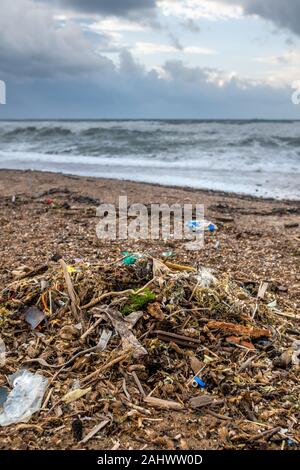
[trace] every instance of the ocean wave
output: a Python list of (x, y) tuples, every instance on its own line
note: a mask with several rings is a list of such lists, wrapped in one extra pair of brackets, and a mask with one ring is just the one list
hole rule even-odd
[(17, 127), (13, 129), (6, 132), (2, 132), (1, 139), (2, 137), (4, 141), (8, 137), (11, 141), (15, 138), (19, 140), (21, 138), (28, 138), (32, 139), (37, 138), (60, 137), (73, 134), (70, 129), (62, 127), (43, 127), (39, 128), (35, 126), (27, 126), (25, 127)]
[[(171, 181), (175, 176), (177, 181), (191, 181), (194, 187), (198, 186), (198, 179), (206, 187), (214, 187), (214, 175), (222, 175), (234, 185), (234, 179), (237, 188), (242, 174), (244, 180), (251, 177), (251, 192), (257, 181), (264, 186), (270, 178), (278, 178), (279, 189), (284, 195), (287, 190), (287, 181), (291, 174), (299, 179), (300, 147), (300, 121), (263, 121), (175, 120), (143, 120), (139, 121), (125, 120), (95, 120), (93, 121), (22, 121), (0, 122), (0, 167), (60, 171), (79, 174), (109, 175), (113, 177), (120, 177), (158, 182), (162, 179)], [(206, 174), (207, 182), (200, 176)]]
[[(154, 170), (169, 170), (170, 174), (174, 170), (200, 171), (204, 170), (219, 171), (242, 171), (246, 174), (248, 172), (265, 173), (269, 172), (276, 173), (298, 173), (288, 159), (277, 159), (275, 164), (274, 159), (265, 157), (264, 159), (250, 158), (243, 158), (238, 154), (227, 153), (225, 157), (218, 157), (212, 158), (208, 155), (203, 154), (200, 158), (196, 159), (172, 160), (166, 160), (162, 155), (151, 158), (134, 158), (122, 155), (116, 156), (81, 156), (81, 159), (76, 155), (49, 154), (29, 152), (4, 152), (0, 151), (0, 163), (4, 161), (17, 162), (26, 162), (34, 168), (35, 164), (46, 164), (48, 163), (60, 165), (62, 164), (75, 166), (84, 165), (87, 167), (107, 167), (123, 169), (127, 168), (133, 170), (137, 169)], [(300, 167), (298, 172), (300, 175)]]

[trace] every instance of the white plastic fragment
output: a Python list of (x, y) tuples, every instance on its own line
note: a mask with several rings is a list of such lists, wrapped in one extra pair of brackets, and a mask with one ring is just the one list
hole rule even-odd
[(33, 374), (26, 370), (22, 370), (10, 376), (9, 377), (9, 382), (13, 387), (12, 391), (9, 394), (3, 406), (3, 411), (0, 415), (0, 426), (7, 426), (15, 423), (28, 422), (33, 414), (41, 408), (43, 398), (48, 384), (48, 380), (39, 374)]
[(0, 336), (0, 367), (3, 367), (5, 365), (6, 355), (6, 351), (4, 342)]
[(292, 345), (293, 351), (294, 349), (292, 356), (292, 363), (295, 365), (299, 366), (300, 364), (300, 340), (295, 340)]
[(203, 267), (201, 267), (196, 276), (198, 281), (198, 284), (202, 286), (201, 287), (207, 288), (211, 286), (212, 285), (216, 284), (217, 280), (213, 274), (212, 273), (211, 269)]
[(42, 322), (44, 321), (46, 317), (44, 313), (36, 307), (29, 307), (25, 315), (26, 322), (30, 325), (33, 330)]
[(267, 304), (267, 307), (271, 309), (276, 309), (277, 305), (277, 301), (275, 300)]
[(110, 339), (112, 335), (112, 331), (103, 329), (102, 333), (99, 340), (97, 344), (97, 348), (99, 351), (103, 351), (105, 350)]

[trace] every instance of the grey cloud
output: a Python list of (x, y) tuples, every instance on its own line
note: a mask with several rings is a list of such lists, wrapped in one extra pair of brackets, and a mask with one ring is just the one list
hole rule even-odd
[(291, 103), (290, 95), (291, 91), (287, 89), (276, 90), (264, 85), (255, 85), (233, 78), (220, 87), (208, 80), (212, 73), (221, 75), (221, 71), (198, 67), (188, 67), (180, 61), (170, 61), (164, 64), (164, 68), (169, 80), (161, 79), (155, 70), (149, 71), (136, 62), (128, 51), (122, 51), (120, 59), (120, 67), (111, 70), (106, 77), (101, 74), (97, 77), (81, 79), (75, 75), (67, 79), (37, 80), (24, 82), (15, 80), (8, 83), (8, 94), (7, 105), (1, 108), (1, 118), (84, 118), (182, 118), (257, 118), (296, 117), (297, 110)]
[[(7, 89), (7, 104), (0, 109), (2, 118), (69, 118), (96, 117), (193, 118), (290, 117), (300, 112), (298, 108), (292, 106), (290, 98), (291, 90), (275, 90), (267, 86), (256, 86), (234, 79), (225, 83), (223, 87), (219, 87), (210, 80), (211, 75), (223, 76), (219, 71), (198, 67), (188, 67), (179, 61), (169, 61), (163, 67), (168, 80), (162, 78), (155, 70), (149, 71), (142, 65), (136, 62), (128, 51), (122, 50), (120, 56), (120, 66), (116, 67), (110, 60), (95, 52), (98, 45), (89, 41), (76, 23), (69, 20), (63, 28), (53, 20), (53, 12), (47, 4), (30, 0), (1, 0), (0, 33), (0, 63), (1, 79), (6, 79)], [(103, 34), (99, 40), (103, 49), (109, 38)]]
[(300, 0), (218, 0), (224, 3), (238, 4), (242, 6), (246, 14), (250, 15), (254, 14), (271, 21), (278, 26), (286, 28), (300, 36)]
[(131, 13), (140, 11), (151, 10), (155, 9), (156, 5), (156, 0), (57, 0), (63, 6), (68, 6), (81, 11), (92, 13), (101, 13), (113, 15), (127, 15)]
[(125, 17), (133, 20), (137, 20), (146, 23), (155, 22), (156, 4), (156, 0), (34, 0), (37, 2), (43, 2), (60, 9), (61, 11), (68, 10), (81, 13), (83, 15), (101, 15)]
[[(1, 76), (6, 77), (33, 78), (41, 77), (50, 78), (64, 76), (72, 76), (76, 73), (80, 76), (88, 76), (92, 73), (100, 72), (103, 74), (108, 73), (113, 68), (113, 64), (106, 58), (96, 53), (78, 25), (73, 22), (68, 22), (63, 28), (53, 21), (52, 13), (43, 5), (38, 5), (31, 0), (2, 0), (0, 20), (0, 60)], [(94, 46), (103, 45), (110, 40), (104, 34), (96, 38), (100, 42)]]

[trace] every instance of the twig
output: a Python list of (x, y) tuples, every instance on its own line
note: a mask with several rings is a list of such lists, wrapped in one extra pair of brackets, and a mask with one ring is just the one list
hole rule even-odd
[(144, 401), (151, 406), (162, 409), (167, 409), (177, 411), (183, 410), (184, 406), (180, 403), (173, 401), (167, 400), (163, 400), (158, 398), (147, 396), (145, 398), (144, 396)]
[(103, 300), (108, 297), (114, 297), (126, 294), (138, 294), (147, 288), (155, 279), (154, 277), (153, 279), (146, 284), (141, 288), (137, 290), (133, 289), (129, 289), (122, 291), (113, 291), (105, 293), (93, 300), (87, 304), (81, 307), (82, 311), (90, 308), (93, 307), (98, 304)]
[(247, 369), (258, 356), (256, 355), (255, 355), (251, 357), (246, 360), (240, 367), (238, 371), (238, 374), (242, 372)]
[(140, 392), (143, 397), (146, 397), (146, 394), (136, 373), (134, 370), (132, 373), (132, 375)]
[(206, 410), (206, 413), (212, 416), (222, 420), (231, 420), (234, 419), (225, 415), (222, 415), (210, 410)]
[(82, 381), (82, 383), (88, 382), (89, 381), (95, 377), (98, 377), (99, 374), (103, 373), (111, 367), (116, 364), (124, 360), (129, 356), (131, 352), (129, 351), (117, 357), (102, 367), (98, 369), (84, 378)]
[(273, 428), (262, 432), (257, 434), (250, 439), (250, 442), (253, 442), (258, 440), (262, 438), (266, 438), (268, 439), (272, 437), (274, 435), (281, 431), (282, 428), (279, 426), (274, 428)]
[(77, 321), (82, 321), (81, 315), (79, 313), (80, 309), (79, 306), (79, 302), (73, 286), (72, 281), (65, 262), (62, 258), (59, 262), (62, 268), (66, 283), (68, 292), (70, 298), (71, 304), (71, 309), (74, 316)]
[(71, 364), (77, 357), (93, 352), (98, 350), (98, 345), (92, 347), (78, 352), (65, 363), (63, 364), (55, 365), (49, 364), (45, 361), (37, 358), (38, 359), (32, 359), (26, 360), (23, 362), (28, 363), (37, 363), (45, 367), (56, 369), (64, 368)]
[(96, 321), (92, 326), (91, 324), (91, 327), (86, 330), (86, 332), (82, 334), (83, 335), (79, 338), (82, 340), (85, 340), (86, 337), (89, 336), (90, 333), (100, 324), (104, 317), (102, 316), (100, 316), (102, 317), (97, 320)]
[(300, 316), (295, 315), (282, 312), (280, 310), (276, 309), (271, 309), (272, 312), (284, 317), (300, 321)]
[(159, 339), (163, 341), (169, 342), (173, 342), (186, 347), (193, 348), (197, 349), (201, 344), (200, 340), (194, 338), (176, 334), (161, 330), (156, 330), (152, 332), (154, 333), (152, 334), (156, 334)]
[(93, 428), (80, 442), (82, 444), (86, 443), (87, 442), (93, 437), (111, 421), (109, 419), (105, 419), (107, 420), (104, 420)]

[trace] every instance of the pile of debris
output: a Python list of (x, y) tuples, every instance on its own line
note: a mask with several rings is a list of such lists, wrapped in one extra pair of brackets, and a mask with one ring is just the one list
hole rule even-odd
[[(33, 428), (41, 433), (48, 447), (55, 448), (58, 444), (54, 437), (58, 429), (66, 431), (79, 448), (88, 447), (96, 437), (106, 432), (116, 437), (114, 448), (118, 448), (123, 436), (139, 449), (143, 443), (148, 448), (200, 448), (206, 447), (233, 449), (240, 448), (300, 448), (299, 418), (300, 410), (299, 396), (300, 332), (297, 326), (300, 318), (289, 305), (277, 305), (275, 294), (269, 291), (267, 282), (247, 284), (232, 279), (226, 274), (216, 274), (203, 267), (184, 266), (170, 262), (167, 258), (160, 260), (152, 258), (149, 254), (127, 254), (110, 264), (93, 264), (77, 259), (68, 265), (61, 259), (31, 271), (21, 267), (15, 274), (16, 279), (1, 292), (0, 303), (0, 426), (17, 425), (16, 430)], [(172, 440), (165, 429), (157, 434), (160, 425), (175, 413), (190, 424), (191, 436), (187, 441), (179, 434)], [(199, 431), (194, 435), (195, 422)]]

